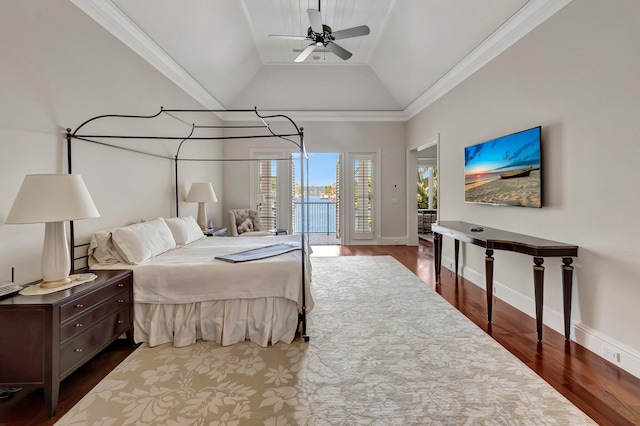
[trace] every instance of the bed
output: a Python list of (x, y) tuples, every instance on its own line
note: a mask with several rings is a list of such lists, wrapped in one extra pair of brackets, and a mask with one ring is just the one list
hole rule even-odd
[[(154, 346), (170, 342), (177, 347), (187, 346), (200, 339), (212, 340), (224, 346), (248, 339), (262, 347), (279, 342), (291, 343), (299, 329), (299, 318), (304, 305), (309, 312), (314, 305), (310, 289), (311, 268), (307, 250), (301, 250), (299, 236), (268, 236), (237, 238), (229, 237), (204, 237), (193, 217), (165, 219), (161, 218), (124, 227), (98, 231), (92, 237), (88, 248), (90, 269), (133, 269), (134, 279), (134, 340)], [(235, 263), (216, 259), (216, 257), (284, 243), (292, 251), (260, 259)], [(301, 263), (304, 257), (305, 285), (301, 286)]]
[[(298, 331), (303, 341), (308, 341), (306, 314), (313, 305), (309, 285), (311, 281), (310, 249), (307, 244), (306, 189), (300, 194), (301, 225), (293, 235), (236, 238), (226, 237), (204, 237), (199, 227), (191, 229), (193, 218), (180, 217), (181, 189), (186, 185), (181, 181), (179, 164), (192, 164), (196, 162), (260, 162), (260, 158), (213, 158), (183, 155), (181, 149), (188, 142), (224, 141), (230, 144), (238, 140), (291, 142), (299, 152), (300, 187), (305, 188), (307, 160), (303, 132), (289, 117), (280, 114), (262, 115), (256, 110), (193, 110), (161, 108), (158, 113), (151, 115), (132, 115), (110, 114), (96, 116), (85, 121), (73, 131), (69, 127), (66, 132), (68, 173), (72, 173), (74, 141), (105, 148), (113, 149), (171, 162), (174, 180), (171, 218), (159, 218), (132, 225), (85, 233), (84, 237), (91, 242), (76, 244), (74, 221), (70, 222), (70, 250), (73, 254), (72, 271), (88, 267), (92, 269), (132, 269), (134, 276), (134, 340), (153, 346), (170, 342), (177, 346), (186, 346), (200, 339), (214, 340), (224, 346), (248, 339), (262, 346), (279, 342), (291, 342)], [(298, 245), (301, 249), (267, 258), (233, 265), (213, 258), (217, 256), (280, 243)], [(259, 123), (220, 125), (196, 124), (197, 116), (213, 114), (247, 114)], [(151, 120), (163, 118), (184, 126), (185, 134), (179, 137), (174, 130), (163, 134), (166, 122), (151, 124)], [(270, 120), (282, 121), (290, 131), (274, 132)], [(281, 157), (269, 157), (269, 161), (285, 161), (291, 164), (293, 156), (288, 154)], [(189, 222), (189, 226), (176, 233), (174, 229), (180, 221)], [(87, 131), (89, 124), (99, 124), (97, 133)], [(124, 129), (132, 129), (132, 134), (123, 134)], [(143, 124), (136, 131), (134, 123)], [(79, 267), (78, 262), (89, 263)], [(212, 130), (217, 135), (207, 135)]]

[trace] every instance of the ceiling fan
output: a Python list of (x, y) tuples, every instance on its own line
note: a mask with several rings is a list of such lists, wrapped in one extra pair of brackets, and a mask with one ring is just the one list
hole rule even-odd
[(349, 59), (353, 54), (334, 42), (338, 40), (367, 35), (370, 33), (369, 27), (365, 25), (350, 28), (333, 32), (328, 25), (323, 24), (320, 9), (320, 0), (318, 2), (318, 10), (312, 9), (307, 9), (309, 20), (311, 25), (308, 29), (306, 36), (284, 35), (269, 35), (269, 37), (275, 38), (297, 40), (308, 40), (312, 43), (306, 48), (296, 57), (295, 62), (302, 62), (315, 50), (325, 49), (335, 54), (344, 60)]

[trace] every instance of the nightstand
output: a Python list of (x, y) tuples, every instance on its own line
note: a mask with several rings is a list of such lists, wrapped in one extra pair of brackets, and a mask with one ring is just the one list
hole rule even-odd
[(227, 234), (227, 229), (226, 227), (222, 227), (220, 228), (214, 228), (210, 231), (204, 232), (204, 235), (209, 237), (214, 236), (226, 236)]
[(133, 276), (130, 270), (92, 271), (98, 276), (95, 280), (64, 290), (48, 294), (27, 296), (17, 295), (0, 301), (0, 388), (11, 387), (43, 387), (47, 414), (53, 418), (57, 404), (60, 382), (126, 332), (128, 338), (132, 341), (133, 321)]

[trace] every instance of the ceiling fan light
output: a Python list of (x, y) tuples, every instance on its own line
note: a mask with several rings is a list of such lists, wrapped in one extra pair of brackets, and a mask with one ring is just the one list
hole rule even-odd
[(323, 42), (321, 41), (317, 41), (316, 40), (315, 45), (319, 47), (323, 46)]

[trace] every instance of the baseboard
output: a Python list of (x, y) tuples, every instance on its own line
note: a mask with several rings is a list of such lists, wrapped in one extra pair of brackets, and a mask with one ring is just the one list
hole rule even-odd
[[(577, 323), (575, 327), (576, 342), (587, 349), (634, 376), (640, 378), (640, 352), (628, 347), (622, 343), (618, 342), (583, 324)], [(604, 354), (609, 353), (609, 355)]]
[[(570, 329), (570, 338), (593, 353), (601, 357), (634, 376), (640, 378), (640, 352), (610, 338), (583, 324), (572, 322)], [(494, 280), (494, 296), (500, 299), (535, 319), (535, 301), (531, 298), (523, 295)], [(564, 318), (562, 313), (545, 307), (543, 313), (543, 321), (545, 325), (564, 335)], [(461, 267), (459, 273), (466, 279), (481, 288), (486, 290), (485, 279), (484, 275), (468, 267)], [(454, 260), (443, 256), (442, 265), (454, 272)], [(611, 354), (608, 357), (605, 353)]]
[(382, 237), (380, 240), (380, 245), (407, 245), (408, 243), (408, 238), (406, 237)]
[(403, 245), (407, 246), (408, 240), (406, 237), (379, 237), (381, 238), (367, 239), (352, 239), (347, 243), (342, 243), (345, 245)]

